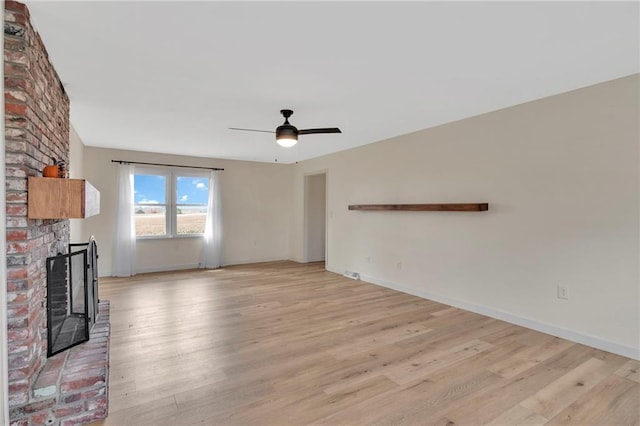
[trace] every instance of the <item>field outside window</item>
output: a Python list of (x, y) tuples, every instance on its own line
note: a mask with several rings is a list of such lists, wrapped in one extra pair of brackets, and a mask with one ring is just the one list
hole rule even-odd
[(136, 237), (167, 237), (203, 234), (206, 220), (209, 185), (209, 177), (202, 174), (195, 174), (148, 172), (142, 172), (135, 173), (134, 184)]

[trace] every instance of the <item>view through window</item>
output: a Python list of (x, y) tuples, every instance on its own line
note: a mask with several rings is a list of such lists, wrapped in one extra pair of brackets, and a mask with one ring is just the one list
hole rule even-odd
[(208, 175), (200, 174), (190, 174), (182, 172), (166, 172), (151, 170), (136, 170), (134, 178), (134, 193), (136, 236), (141, 237), (169, 237), (189, 235), (202, 235), (205, 227), (209, 189), (209, 180)]

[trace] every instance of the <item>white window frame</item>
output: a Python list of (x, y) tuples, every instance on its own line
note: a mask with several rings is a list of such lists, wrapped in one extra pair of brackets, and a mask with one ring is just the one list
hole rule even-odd
[[(166, 239), (181, 238), (202, 238), (204, 233), (194, 234), (177, 234), (177, 210), (179, 206), (202, 206), (202, 204), (186, 203), (179, 203), (177, 199), (177, 181), (178, 177), (194, 177), (209, 180), (209, 173), (205, 172), (189, 170), (179, 170), (163, 168), (134, 167), (134, 175), (140, 175), (165, 176), (165, 204), (143, 204), (134, 202), (134, 208), (141, 205), (152, 206), (165, 206), (165, 229), (166, 233), (162, 235), (137, 235), (135, 239), (142, 240)], [(209, 192), (212, 188), (209, 186)]]

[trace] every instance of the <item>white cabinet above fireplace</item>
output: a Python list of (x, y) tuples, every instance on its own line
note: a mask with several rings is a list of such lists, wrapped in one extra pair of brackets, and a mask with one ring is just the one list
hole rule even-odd
[(99, 214), (100, 210), (100, 192), (87, 181), (82, 179), (28, 177), (28, 210), (27, 214), (29, 219), (54, 219), (85, 218)]

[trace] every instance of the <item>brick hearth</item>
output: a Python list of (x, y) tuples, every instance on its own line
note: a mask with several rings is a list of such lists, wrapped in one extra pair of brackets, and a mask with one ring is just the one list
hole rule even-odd
[(67, 426), (84, 424), (106, 417), (108, 408), (108, 372), (110, 327), (109, 316), (109, 301), (101, 301), (99, 305), (99, 315), (90, 335), (90, 340), (47, 359), (44, 367), (40, 372), (31, 389), (29, 403), (15, 408), (11, 412), (12, 426), (49, 425)]

